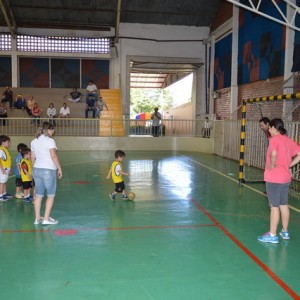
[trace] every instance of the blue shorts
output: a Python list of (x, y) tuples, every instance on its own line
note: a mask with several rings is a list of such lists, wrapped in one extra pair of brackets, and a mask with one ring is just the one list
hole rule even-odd
[(288, 194), (290, 183), (281, 184), (275, 183), (266, 182), (266, 190), (270, 207), (278, 207), (281, 205), (287, 205), (288, 203)]
[(47, 196), (53, 196), (54, 198), (56, 191), (56, 176), (57, 170), (49, 169), (37, 168), (33, 168), (33, 176), (35, 184), (36, 196), (39, 197), (43, 197), (45, 193), (45, 191), (47, 192)]

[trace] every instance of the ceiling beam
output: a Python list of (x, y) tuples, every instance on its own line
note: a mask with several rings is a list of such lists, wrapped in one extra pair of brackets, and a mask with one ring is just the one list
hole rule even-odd
[(120, 24), (121, 7), (121, 0), (118, 0), (117, 5), (117, 12), (116, 21), (115, 38), (115, 43), (117, 44), (119, 42), (119, 38)]
[(9, 0), (0, 0), (0, 7), (4, 16), (6, 23), (7, 27), (8, 27), (12, 38), (15, 39), (16, 33), (16, 25), (14, 19), (14, 17), (12, 11), (10, 7)]
[[(270, 15), (259, 10), (262, 0), (248, 0), (250, 5), (241, 4), (239, 0), (225, 0), (237, 6), (245, 9), (255, 13), (271, 20), (286, 26), (297, 31), (300, 31), (299, 27), (295, 26), (295, 22), (296, 16), (298, 13), (300, 16), (300, 7), (288, 0), (282, 0), (286, 3), (287, 7), (286, 12), (283, 12), (280, 8), (276, 2), (276, 0), (272, 0), (272, 3), (277, 10), (280, 15), (281, 15), (282, 19), (277, 18)], [(288, 13), (289, 9), (287, 8), (290, 8), (291, 13), (289, 16)]]

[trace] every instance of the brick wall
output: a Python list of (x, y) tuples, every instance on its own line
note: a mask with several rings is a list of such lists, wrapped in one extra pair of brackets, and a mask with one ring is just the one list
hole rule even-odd
[(212, 24), (210, 29), (212, 33), (215, 30), (232, 17), (232, 4), (227, 2), (222, 2), (220, 5), (217, 15)]
[(219, 116), (222, 120), (226, 118), (230, 115), (230, 111), (231, 95), (231, 90), (230, 88), (226, 88), (224, 89), (218, 90), (217, 97), (214, 101), (214, 113)]
[[(261, 81), (255, 82), (250, 84), (240, 85), (238, 92), (238, 107), (242, 104), (243, 99), (245, 99), (282, 94), (283, 90), (282, 88), (284, 83), (282, 77), (278, 77), (271, 80)], [(247, 117), (250, 115), (252, 119), (258, 120), (261, 116), (261, 111), (264, 116), (273, 117), (282, 117), (282, 102), (276, 101), (272, 103), (261, 103), (261, 107), (256, 104), (250, 108), (250, 114), (247, 110)], [(224, 89), (218, 90), (218, 97), (215, 101), (215, 113), (220, 115), (222, 119), (227, 118), (230, 114), (230, 107), (231, 95), (230, 88), (226, 88)], [(242, 118), (241, 117), (241, 110), (240, 108), (237, 114), (238, 119)]]

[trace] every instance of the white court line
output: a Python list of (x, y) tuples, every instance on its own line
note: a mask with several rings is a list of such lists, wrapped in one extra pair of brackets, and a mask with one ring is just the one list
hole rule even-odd
[[(181, 155), (182, 156), (195, 163), (200, 165), (205, 168), (214, 172), (226, 178), (244, 186), (244, 187), (249, 189), (257, 193), (266, 197), (267, 197), (264, 193), (250, 186), (243, 183), (241, 183), (237, 180), (227, 175), (223, 174), (223, 173), (212, 168), (199, 162), (192, 159), (188, 157)], [(290, 209), (291, 209), (299, 213), (300, 213), (300, 209), (298, 209), (290, 205), (288, 205)]]

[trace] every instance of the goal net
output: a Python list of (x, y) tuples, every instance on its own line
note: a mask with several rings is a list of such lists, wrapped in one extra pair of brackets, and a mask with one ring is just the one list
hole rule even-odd
[[(240, 149), (240, 171), (239, 176), (240, 182), (263, 182), (263, 176), (265, 165), (266, 153), (268, 145), (268, 138), (265, 132), (262, 131), (259, 126), (259, 121), (262, 117), (266, 117), (271, 120), (274, 118), (279, 118), (283, 119), (288, 136), (290, 137), (299, 143), (299, 137), (300, 133), (299, 128), (299, 123), (290, 121), (288, 120), (296, 119), (293, 115), (298, 117), (300, 112), (300, 94), (292, 94), (288, 95), (265, 97), (244, 100), (242, 110), (242, 119)], [(293, 177), (295, 181), (293, 185), (299, 189), (298, 195), (300, 191), (300, 184), (298, 184), (300, 173), (299, 166), (296, 166), (293, 172)]]

